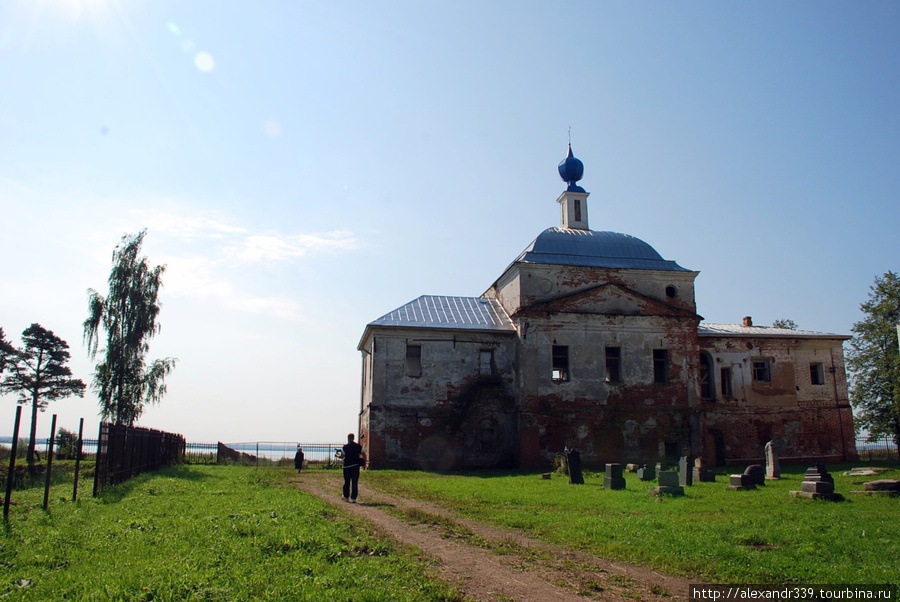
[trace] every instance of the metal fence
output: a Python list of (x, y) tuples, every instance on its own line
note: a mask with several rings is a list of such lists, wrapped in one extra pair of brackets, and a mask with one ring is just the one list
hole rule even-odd
[(898, 447), (893, 437), (887, 436), (871, 440), (866, 436), (856, 438), (856, 448), (861, 461), (896, 461), (900, 460), (900, 453), (898, 453)]
[[(243, 458), (244, 463), (255, 463), (259, 460), (267, 464), (292, 463), (299, 444), (302, 448), (307, 464), (326, 466), (336, 464), (335, 453), (344, 443), (302, 442), (281, 442), (265, 441), (232, 443), (212, 442), (189, 442), (185, 443), (183, 462), (190, 464), (209, 464), (226, 463), (234, 453)], [(81, 460), (96, 460), (98, 440), (83, 438)], [(45, 459), (51, 442), (48, 438), (36, 440), (36, 451), (40, 459)], [(65, 452), (59, 448), (57, 443), (55, 450), (55, 459), (65, 459)], [(20, 438), (19, 451), (22, 455), (27, 447), (27, 440)], [(0, 445), (10, 445), (4, 440), (0, 440)], [(73, 454), (70, 459), (75, 459)]]
[(127, 480), (144, 472), (155, 471), (162, 467), (175, 465), (182, 462), (186, 445), (184, 437), (180, 435), (157, 430), (106, 423), (101, 423), (95, 455), (95, 472), (94, 495), (107, 487)]

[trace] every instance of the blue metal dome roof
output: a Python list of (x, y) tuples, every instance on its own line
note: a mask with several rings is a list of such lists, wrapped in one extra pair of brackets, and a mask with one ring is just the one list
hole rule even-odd
[(549, 228), (540, 234), (520, 255), (515, 261), (518, 262), (628, 269), (640, 269), (674, 271), (690, 271), (673, 261), (663, 259), (661, 255), (647, 243), (633, 236), (614, 232), (556, 228)]
[(567, 156), (558, 166), (558, 172), (563, 181), (567, 182), (568, 186), (567, 190), (577, 192), (585, 192), (584, 189), (576, 184), (583, 177), (584, 167), (583, 162), (574, 157), (570, 143)]

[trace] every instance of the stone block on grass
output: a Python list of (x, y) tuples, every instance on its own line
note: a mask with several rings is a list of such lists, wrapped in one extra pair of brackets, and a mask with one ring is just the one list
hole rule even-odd
[(606, 472), (604, 480), (604, 484), (605, 488), (615, 490), (622, 490), (626, 488), (625, 480), (622, 475), (623, 474), (622, 465), (617, 463), (606, 463)]

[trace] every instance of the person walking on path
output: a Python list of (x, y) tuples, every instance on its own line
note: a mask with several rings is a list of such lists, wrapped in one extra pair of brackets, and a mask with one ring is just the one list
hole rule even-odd
[(355, 504), (358, 496), (358, 484), (360, 468), (365, 466), (366, 458), (361, 446), (354, 441), (355, 435), (351, 432), (348, 436), (348, 443), (343, 446), (342, 449), (337, 451), (336, 456), (343, 460), (343, 471), (344, 481), (342, 495), (344, 501), (348, 501)]
[(300, 444), (298, 444), (296, 453), (294, 459), (294, 463), (295, 469), (300, 473), (302, 469), (304, 460), (304, 454), (302, 448)]

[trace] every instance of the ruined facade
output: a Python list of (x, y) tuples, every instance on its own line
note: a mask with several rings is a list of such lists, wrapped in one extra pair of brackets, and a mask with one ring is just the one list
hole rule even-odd
[(577, 185), (584, 168), (570, 151), (558, 170), (568, 186), (558, 199), (561, 226), (543, 231), (480, 297), (421, 297), (368, 324), (358, 346), (364, 359), (359, 435), (373, 468), (467, 469), (509, 467), (545, 469), (565, 447), (579, 449), (585, 466), (614, 462), (652, 462), (676, 459), (686, 453), (703, 456), (708, 466), (761, 461), (766, 442), (774, 439), (784, 460), (825, 461), (854, 458), (855, 451), (842, 348), (845, 336), (753, 326), (748, 317), (741, 326), (704, 324), (696, 311), (693, 282), (698, 273), (662, 258), (649, 244), (629, 235), (588, 229), (587, 192)]

